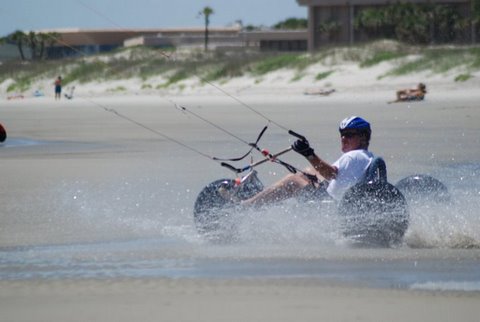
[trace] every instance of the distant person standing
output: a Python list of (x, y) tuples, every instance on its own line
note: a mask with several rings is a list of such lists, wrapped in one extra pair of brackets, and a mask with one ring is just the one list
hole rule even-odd
[(61, 99), (62, 84), (62, 80), (61, 76), (57, 76), (59, 77), (55, 80), (54, 86), (55, 84), (55, 100), (60, 99)]

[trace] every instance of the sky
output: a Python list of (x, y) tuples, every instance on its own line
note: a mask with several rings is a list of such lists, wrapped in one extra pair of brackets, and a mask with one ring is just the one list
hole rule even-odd
[(307, 7), (298, 5), (297, 0), (133, 0), (2, 0), (0, 7), (0, 37), (5, 36), (16, 30), (30, 31), (35, 30), (65, 28), (107, 28), (111, 29), (136, 28), (203, 27), (204, 23), (203, 17), (197, 14), (207, 5), (215, 11), (210, 17), (210, 27), (222, 27), (230, 25), (240, 19), (244, 25), (271, 26), (290, 17), (299, 18), (307, 18)]

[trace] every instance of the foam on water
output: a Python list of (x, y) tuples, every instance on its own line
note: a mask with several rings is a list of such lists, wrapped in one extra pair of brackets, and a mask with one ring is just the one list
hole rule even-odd
[(420, 202), (413, 202), (410, 208), (411, 215), (410, 226), (405, 239), (408, 246), (415, 248), (441, 248), (445, 247), (450, 248), (480, 248), (480, 216), (477, 215), (480, 208), (480, 166), (477, 164), (466, 164), (445, 169), (442, 181), (446, 183), (451, 195), (451, 199), (447, 202), (439, 202), (427, 199)]
[(451, 281), (442, 282), (436, 281), (432, 281), (434, 282), (415, 283), (410, 286), (410, 289), (420, 290), (445, 291), (465, 291), (467, 292), (480, 291), (480, 282)]

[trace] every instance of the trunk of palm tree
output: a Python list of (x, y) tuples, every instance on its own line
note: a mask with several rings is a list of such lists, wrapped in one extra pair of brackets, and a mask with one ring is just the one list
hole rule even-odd
[(207, 51), (208, 49), (208, 40), (209, 36), (208, 25), (206, 21), (205, 26), (205, 33), (204, 46), (204, 50)]
[(204, 16), (205, 20), (205, 35), (204, 48), (206, 52), (208, 49), (209, 31), (208, 29), (210, 21), (209, 19), (210, 15), (214, 13), (213, 9), (209, 7), (205, 7), (201, 13)]
[(25, 59), (26, 61), (23, 49), (23, 45), (24, 43), (27, 39), (27, 35), (21, 31), (19, 30), (16, 31), (8, 36), (7, 37), (9, 40), (16, 44), (17, 47), (19, 51), (20, 56), (23, 62)]
[(28, 35), (28, 41), (31, 52), (31, 57), (32, 61), (37, 60), (37, 52), (38, 40), (37, 36), (34, 32), (30, 32)]
[(42, 40), (40, 43), (40, 47), (39, 54), (38, 56), (40, 60), (43, 58), (45, 49), (45, 44)]
[(22, 43), (17, 43), (17, 47), (19, 51), (22, 61), (25, 61), (26, 60), (23, 49)]
[(39, 55), (39, 59), (42, 59), (47, 58), (46, 50), (45, 50), (49, 43), (51, 39), (51, 33), (38, 33), (37, 35), (40, 46)]

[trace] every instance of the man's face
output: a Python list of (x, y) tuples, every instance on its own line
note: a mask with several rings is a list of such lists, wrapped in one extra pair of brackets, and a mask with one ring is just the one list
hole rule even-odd
[(359, 149), (361, 146), (362, 140), (362, 136), (359, 132), (352, 130), (346, 130), (341, 132), (341, 146), (342, 152), (346, 153), (350, 151)]

